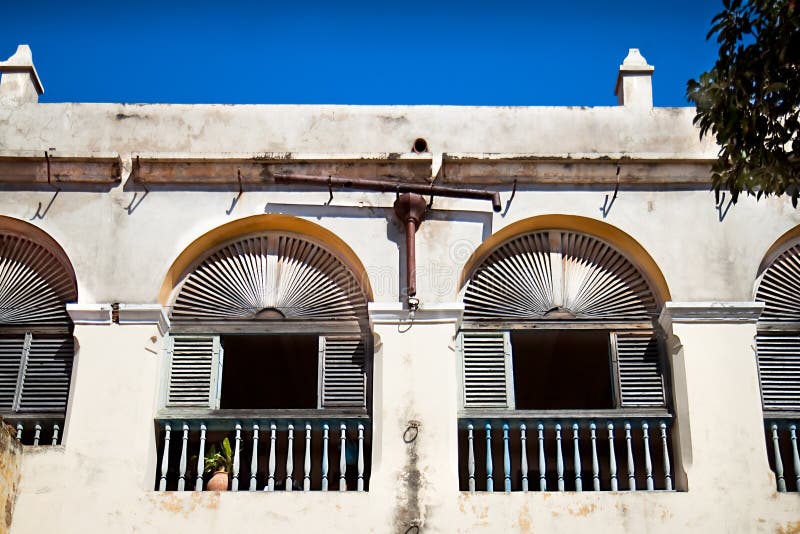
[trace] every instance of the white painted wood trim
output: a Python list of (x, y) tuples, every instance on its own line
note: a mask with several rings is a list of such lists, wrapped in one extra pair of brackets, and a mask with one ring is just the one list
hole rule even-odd
[(75, 325), (110, 325), (112, 322), (112, 309), (111, 304), (88, 304), (68, 303), (66, 307), (69, 315)]
[(673, 323), (717, 323), (721, 324), (730, 323), (756, 323), (764, 308), (764, 302), (746, 301), (723, 302), (713, 301), (683, 302), (670, 301), (665, 304), (660, 316), (659, 320), (665, 331)]

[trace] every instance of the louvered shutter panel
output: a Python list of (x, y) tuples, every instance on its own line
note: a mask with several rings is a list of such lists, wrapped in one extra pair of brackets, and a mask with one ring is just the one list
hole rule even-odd
[(664, 384), (658, 339), (653, 332), (611, 332), (617, 375), (617, 382), (621, 407), (661, 407), (665, 406)]
[(320, 336), (320, 343), (321, 387), (320, 406), (324, 408), (331, 407), (366, 407), (366, 372), (365, 343), (362, 336)]
[(763, 404), (764, 409), (800, 410), (800, 333), (787, 332), (783, 333), (757, 334), (757, 354)]
[(22, 412), (54, 412), (65, 413), (68, 400), (74, 355), (74, 344), (72, 336), (50, 337), (39, 336), (33, 335), (30, 343), (30, 347), (23, 364), (18, 410)]
[(188, 335), (186, 336), (169, 336), (166, 349), (170, 360), (166, 403), (167, 407), (199, 407), (216, 409), (219, 405), (219, 397), (218, 393), (221, 376), (221, 352), (220, 337), (216, 335)]
[(22, 335), (3, 337), (0, 338), (0, 411), (7, 413), (11, 411), (14, 406), (19, 378), (20, 365), (22, 360), (24, 348), (26, 344), (26, 336)]
[(514, 409), (514, 394), (511, 355), (510, 333), (506, 331), (465, 331), (460, 335), (460, 350), (462, 359), (463, 381), (463, 402), (465, 408), (480, 407), (508, 409)]

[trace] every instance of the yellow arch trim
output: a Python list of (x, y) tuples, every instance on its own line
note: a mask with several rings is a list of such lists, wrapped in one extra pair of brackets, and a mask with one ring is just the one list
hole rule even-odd
[(0, 232), (9, 232), (29, 239), (39, 244), (52, 253), (57, 260), (65, 270), (72, 281), (76, 296), (78, 291), (77, 278), (72, 263), (64, 250), (58, 242), (46, 232), (40, 228), (23, 220), (0, 215)]
[(224, 224), (209, 231), (197, 238), (179, 254), (166, 273), (158, 297), (159, 303), (166, 306), (174, 289), (182, 280), (193, 263), (214, 248), (239, 236), (265, 231), (284, 231), (305, 235), (330, 249), (349, 268), (360, 282), (368, 301), (373, 301), (373, 295), (368, 275), (361, 261), (352, 249), (341, 239), (328, 229), (309, 221), (292, 216), (277, 214), (261, 214), (240, 219)]
[(778, 238), (770, 247), (765, 254), (759, 267), (757, 274), (757, 278), (756, 289), (764, 272), (784, 251), (792, 246), (800, 237), (800, 224), (787, 231)]
[(619, 250), (640, 269), (649, 282), (657, 300), (661, 303), (672, 300), (666, 280), (657, 264), (645, 249), (632, 237), (618, 228), (601, 221), (586, 217), (567, 215), (552, 214), (537, 216), (515, 222), (492, 235), (475, 250), (468, 260), (462, 272), (458, 287), (463, 288), (474, 272), (489, 255), (501, 244), (520, 235), (535, 231), (556, 229), (582, 232), (603, 239)]

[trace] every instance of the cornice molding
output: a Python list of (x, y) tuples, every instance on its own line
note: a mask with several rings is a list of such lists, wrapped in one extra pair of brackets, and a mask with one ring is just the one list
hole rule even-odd
[(412, 324), (454, 324), (460, 326), (464, 311), (464, 303), (441, 303), (422, 306), (411, 315), (409, 309), (399, 302), (387, 303), (374, 303), (369, 303), (368, 312), (371, 325), (389, 324), (404, 325), (408, 326)]
[(111, 304), (90, 304), (68, 303), (66, 307), (69, 315), (75, 325), (108, 325), (112, 324), (112, 308)]
[(664, 327), (676, 323), (714, 323), (718, 324), (735, 323), (746, 323), (755, 324), (763, 310), (764, 306), (763, 302), (745, 301), (722, 302), (716, 301), (684, 302), (676, 302), (672, 301), (666, 303), (661, 313), (659, 320)]
[(162, 306), (158, 304), (120, 304), (118, 315), (120, 325), (146, 325), (153, 324), (157, 325), (161, 335), (166, 334), (169, 330), (170, 324), (168, 315), (166, 309)]

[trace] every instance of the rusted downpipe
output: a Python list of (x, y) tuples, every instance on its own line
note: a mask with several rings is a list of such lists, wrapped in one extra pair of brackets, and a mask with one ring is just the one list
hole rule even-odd
[(399, 195), (394, 203), (394, 211), (399, 220), (403, 223), (406, 234), (406, 282), (409, 310), (415, 311), (420, 303), (416, 297), (416, 269), (415, 246), (415, 234), (424, 216), (426, 209), (426, 201), (421, 195), (413, 193), (404, 193)]
[(475, 189), (465, 189), (442, 186), (415, 184), (394, 183), (380, 180), (288, 174), (274, 174), (275, 183), (284, 183), (305, 184), (328, 188), (332, 199), (334, 187), (349, 188), (385, 192), (394, 192), (398, 195), (394, 205), (395, 214), (403, 225), (406, 233), (406, 273), (407, 301), (410, 314), (413, 315), (419, 307), (419, 300), (416, 296), (416, 275), (415, 234), (423, 218), (427, 208), (426, 202), (422, 195), (440, 196), (444, 197), (489, 200), (495, 212), (501, 212), (500, 193)]
[(409, 193), (455, 198), (464, 198), (491, 201), (494, 212), (501, 212), (500, 193), (476, 189), (465, 189), (452, 187), (418, 184), (394, 183), (380, 180), (336, 177), (324, 177), (307, 175), (287, 174), (274, 174), (275, 183), (292, 183), (305, 184), (331, 188), (336, 187), (384, 192)]

